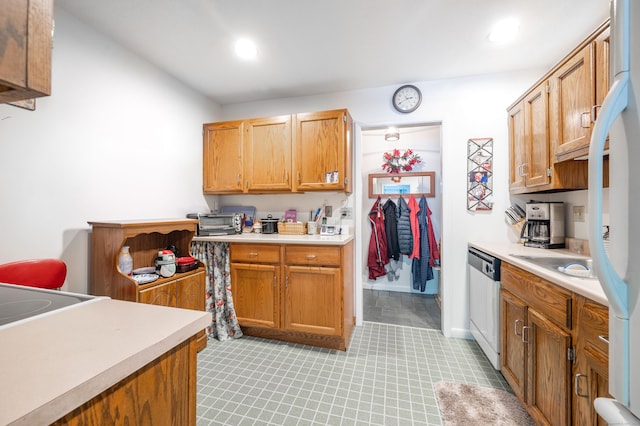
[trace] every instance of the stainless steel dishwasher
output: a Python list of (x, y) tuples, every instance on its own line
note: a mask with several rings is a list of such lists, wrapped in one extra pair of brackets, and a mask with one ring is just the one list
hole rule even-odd
[(500, 370), (500, 337), (499, 332), (500, 310), (500, 259), (470, 246), (468, 252), (469, 294), (469, 307), (470, 329), (473, 336), (495, 369)]

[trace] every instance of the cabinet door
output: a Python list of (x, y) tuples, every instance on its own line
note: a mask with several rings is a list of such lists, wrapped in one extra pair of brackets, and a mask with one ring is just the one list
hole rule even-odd
[(292, 148), (292, 120), (290, 115), (277, 117), (251, 120), (247, 121), (244, 152), (245, 176), (246, 182), (245, 187), (250, 192), (291, 190)]
[(177, 280), (176, 285), (177, 300), (176, 305), (179, 308), (189, 309), (202, 311), (205, 310), (206, 305), (205, 282), (205, 272), (202, 271)]
[(342, 297), (341, 292), (340, 268), (292, 266), (285, 266), (285, 295), (284, 329), (326, 335), (341, 335), (342, 331), (341, 322), (342, 311), (341, 304)]
[(512, 191), (525, 188), (525, 182), (523, 169), (525, 162), (525, 148), (526, 144), (525, 139), (524, 102), (520, 102), (508, 111), (508, 122), (510, 150), (510, 190)]
[(521, 400), (525, 401), (526, 383), (526, 346), (522, 338), (522, 330), (525, 325), (525, 321), (527, 312), (527, 308), (524, 302), (505, 290), (501, 290), (500, 303), (500, 311), (501, 319), (500, 324), (501, 346), (501, 371), (506, 380), (510, 385), (514, 392)]
[(556, 118), (555, 129), (554, 145), (555, 161), (564, 161), (574, 158), (576, 151), (582, 154), (579, 150), (589, 146), (591, 134), (591, 109), (595, 102), (595, 78), (593, 74), (593, 45), (591, 42), (555, 72), (551, 78), (552, 83), (551, 87), (553, 98), (554, 117)]
[(139, 291), (139, 302), (144, 303), (163, 306), (176, 307), (176, 281), (171, 281)]
[(19, 101), (49, 95), (51, 90), (51, 67), (53, 0), (2, 0), (2, 19), (0, 23), (0, 103)]
[(524, 101), (525, 120), (525, 154), (526, 160), (524, 170), (525, 179), (527, 187), (531, 187), (545, 185), (550, 182), (550, 177), (548, 173), (550, 161), (550, 148), (548, 118), (548, 86), (547, 82), (543, 82), (526, 97)]
[(571, 419), (571, 363), (568, 358), (567, 354), (571, 344), (571, 334), (554, 324), (539, 313), (532, 309), (528, 309), (527, 318), (527, 328), (523, 330), (524, 339), (527, 343), (528, 349), (527, 402), (530, 413), (537, 424), (570, 425)]
[(275, 328), (279, 327), (279, 293), (278, 289), (279, 275), (279, 267), (271, 265), (231, 263), (231, 283), (235, 309), (239, 324), (246, 326), (257, 326)]
[(244, 124), (243, 120), (231, 122), (206, 124), (203, 128), (203, 193), (208, 194), (238, 193), (243, 191), (243, 144)]
[(351, 179), (351, 131), (350, 126), (351, 120), (346, 110), (335, 110), (322, 112), (297, 114), (295, 129), (295, 144), (294, 191), (333, 190), (342, 190), (350, 193)]

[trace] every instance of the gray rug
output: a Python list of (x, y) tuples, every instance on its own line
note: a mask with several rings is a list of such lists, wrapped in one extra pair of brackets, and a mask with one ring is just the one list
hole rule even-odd
[(441, 414), (446, 426), (469, 425), (502, 425), (506, 426), (521, 425), (535, 425), (517, 398), (512, 394), (500, 389), (452, 382), (440, 381), (434, 385)]

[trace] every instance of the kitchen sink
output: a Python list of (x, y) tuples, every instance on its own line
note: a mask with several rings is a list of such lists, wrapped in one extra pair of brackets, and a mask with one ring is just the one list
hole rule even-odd
[(583, 278), (596, 278), (592, 270), (591, 259), (587, 258), (567, 257), (549, 257), (511, 254), (510, 256), (535, 264), (537, 266), (568, 275)]

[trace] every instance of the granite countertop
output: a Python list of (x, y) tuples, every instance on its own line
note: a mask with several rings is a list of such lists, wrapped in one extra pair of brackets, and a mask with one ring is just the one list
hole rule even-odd
[(320, 245), (339, 246), (345, 245), (354, 239), (353, 234), (327, 235), (313, 235), (305, 234), (301, 235), (283, 234), (270, 234), (248, 233), (237, 234), (216, 236), (195, 236), (192, 241), (217, 241), (222, 242), (245, 243), (278, 244)]
[(0, 328), (0, 339), (2, 346), (0, 353), (0, 375), (2, 382), (0, 389), (0, 424), (50, 424), (120, 381), (174, 347), (204, 329), (211, 321), (210, 313), (101, 298), (32, 317)]
[(513, 243), (477, 242), (469, 242), (469, 247), (474, 247), (480, 250), (497, 257), (504, 261), (528, 271), (557, 285), (602, 304), (608, 307), (608, 301), (599, 281), (594, 278), (582, 278), (569, 276), (560, 272), (556, 272), (511, 255), (520, 255), (544, 257), (558, 257), (589, 258), (564, 249), (543, 249), (526, 247), (521, 244)]

